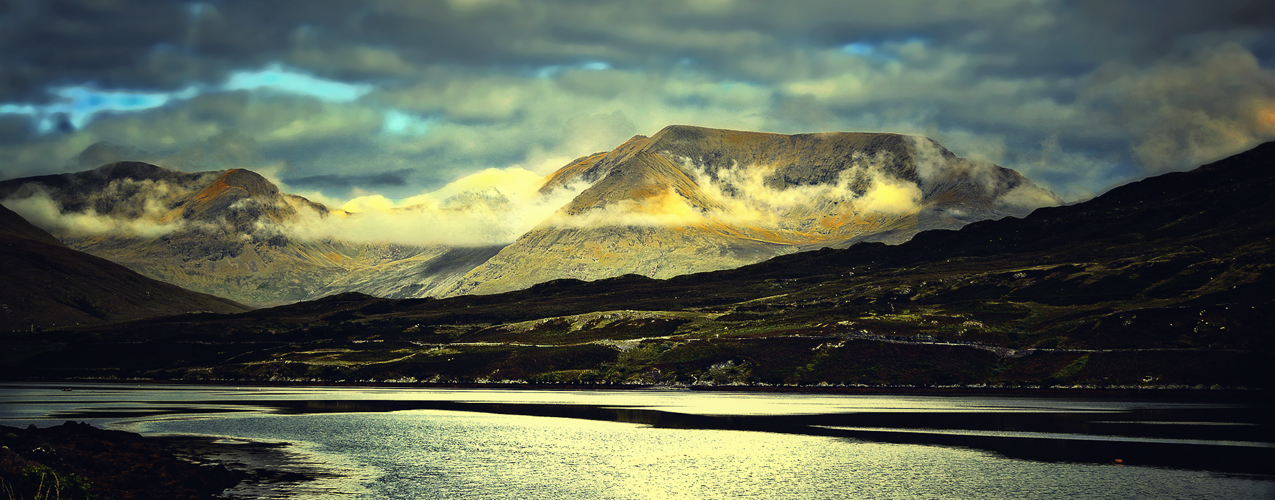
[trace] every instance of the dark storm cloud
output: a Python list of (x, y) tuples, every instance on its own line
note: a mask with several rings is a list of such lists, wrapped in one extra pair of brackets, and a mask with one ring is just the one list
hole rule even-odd
[(29, 120), (23, 117), (15, 115), (0, 115), (0, 144), (7, 145), (17, 144), (28, 139), (29, 131)]
[(191, 80), (217, 81), (229, 71), (283, 60), (338, 78), (372, 78), (402, 75), (425, 65), (442, 63), (490, 69), (493, 65), (534, 67), (599, 59), (634, 67), (663, 67), (684, 57), (716, 69), (748, 74), (740, 54), (790, 55), (794, 51), (833, 47), (856, 42), (878, 43), (918, 37), (978, 54), (1010, 54), (1024, 71), (1053, 66), (1063, 73), (1088, 70), (1111, 55), (1149, 61), (1201, 35), (1232, 36), (1269, 31), (1273, 9), (1258, 2), (1021, 2), (1017, 1), (881, 2), (812, 1), (795, 3), (762, 1), (544, 2), (467, 1), (222, 1), (181, 3), (168, 1), (57, 0), (49, 2), (19, 1), (4, 14), (3, 57), (6, 88), (22, 96), (35, 97), (51, 82), (95, 82), (106, 87), (176, 86)]
[(39, 101), (47, 98), (43, 91), (49, 85), (82, 83), (92, 81), (104, 86), (121, 87), (151, 86), (165, 78), (145, 66), (145, 54), (158, 44), (181, 42), (187, 23), (182, 4), (164, 1), (41, 1), (15, 0), (0, 16), (0, 88), (0, 101)]
[[(791, 133), (833, 130), (882, 131), (932, 135), (958, 154), (999, 162), (1042, 180), (1068, 198), (1085, 197), (1134, 176), (1188, 167), (1275, 138), (1275, 96), (1271, 65), (1275, 58), (1275, 9), (1266, 2), (981, 0), (860, 2), (825, 0), (778, 2), (766, 0), (538, 1), (488, 0), (306, 0), (173, 2), (166, 0), (11, 0), (0, 3), (0, 161), (9, 177), (67, 168), (85, 148), (103, 141), (157, 155), (182, 168), (246, 166), (341, 197), (362, 189), (386, 189), (396, 197), (430, 189), (480, 169), (520, 166), (543, 174), (583, 154), (612, 148), (635, 133), (650, 134), (671, 123)], [(71, 86), (130, 91), (161, 104), (89, 114), (51, 106), (67, 98), (49, 92)], [(235, 155), (216, 153), (227, 133), (237, 137)], [(55, 112), (71, 112), (68, 129), (59, 133)], [(382, 178), (365, 172), (412, 173)]]
[(368, 187), (403, 186), (407, 185), (407, 178), (415, 172), (409, 169), (403, 169), (394, 171), (354, 175), (322, 175), (293, 178), (285, 178), (284, 182), (290, 185), (305, 188), (324, 190), (347, 190), (353, 187)]
[(184, 3), (167, 1), (58, 0), (49, 2), (19, 1), (4, 15), (1, 66), (6, 69), (4, 100), (38, 99), (48, 84), (92, 82), (111, 88), (147, 87), (175, 89), (192, 80), (217, 81), (230, 71), (282, 60), (337, 78), (371, 78), (400, 75), (420, 65), (441, 63), (483, 68), (499, 65), (530, 68), (600, 59), (635, 67), (660, 67), (685, 57), (724, 71), (734, 68), (734, 55), (757, 51), (785, 54), (794, 47), (836, 45), (861, 40), (878, 40), (921, 35), (951, 39), (975, 22), (1007, 20), (1016, 2), (878, 2), (861, 5), (836, 1), (809, 2), (798, 5), (774, 2), (666, 1), (647, 2), (357, 1), (220, 1)]

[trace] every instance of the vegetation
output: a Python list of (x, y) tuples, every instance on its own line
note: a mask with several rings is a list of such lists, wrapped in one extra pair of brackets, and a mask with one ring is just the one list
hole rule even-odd
[(239, 483), (245, 474), (230, 471), (223, 466), (203, 466), (178, 458), (162, 441), (143, 439), (139, 434), (98, 429), (87, 424), (67, 421), (64, 425), (41, 428), (30, 426), (24, 429), (0, 425), (0, 500), (75, 500), (96, 498), (126, 500), (170, 500), (207, 498)]
[(91, 486), (87, 480), (73, 473), (59, 473), (53, 469), (41, 464), (31, 464), (13, 471), (8, 470), (0, 471), (0, 493), (8, 500), (43, 500), (47, 499), (70, 500), (94, 498), (90, 495)]

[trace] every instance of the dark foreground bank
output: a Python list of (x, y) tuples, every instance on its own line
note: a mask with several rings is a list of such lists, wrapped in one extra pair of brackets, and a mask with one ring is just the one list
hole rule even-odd
[(100, 429), (87, 424), (68, 421), (61, 425), (43, 428), (0, 426), (0, 498), (22, 499), (39, 498), (118, 500), (185, 500), (224, 496), (249, 498), (276, 484), (306, 481), (314, 477), (287, 465), (285, 444), (234, 441), (198, 436), (144, 437), (135, 433)]

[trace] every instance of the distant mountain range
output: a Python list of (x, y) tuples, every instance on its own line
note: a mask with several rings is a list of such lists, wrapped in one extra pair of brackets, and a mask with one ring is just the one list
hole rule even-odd
[(3, 377), (129, 376), (181, 380), (215, 380), (475, 383), (744, 385), (749, 386), (945, 387), (1268, 388), (1275, 386), (1275, 259), (1275, 142), (1188, 172), (1167, 174), (1124, 185), (1083, 203), (1037, 210), (1025, 217), (972, 223), (956, 231), (927, 231), (898, 246), (872, 242), (784, 255), (740, 268), (658, 279), (633, 274), (591, 281), (560, 279), (501, 294), (394, 300), (353, 293), (239, 314), (171, 317), (3, 338)]
[[(842, 248), (864, 240), (900, 243), (927, 229), (955, 229), (974, 221), (1025, 215), (1038, 206), (1057, 204), (1060, 200), (1010, 169), (960, 159), (929, 139), (887, 134), (838, 133), (786, 135), (671, 126), (650, 137), (637, 136), (612, 151), (580, 158), (550, 176), (538, 192), (543, 199), (569, 199), (556, 213), (525, 234), (487, 236), (482, 242), (417, 244), (346, 239), (340, 234), (306, 232), (306, 225), (332, 218), (355, 221), (366, 214), (350, 214), (284, 192), (257, 173), (241, 169), (187, 174), (140, 162), (116, 162), (85, 172), (0, 181), (0, 198), (73, 248), (117, 262), (149, 277), (254, 305), (276, 305), (352, 291), (388, 298), (441, 297), (517, 290), (555, 279), (598, 280), (632, 273), (656, 278), (738, 267), (792, 252), (823, 247)], [(430, 216), (478, 213), (495, 220), (520, 209), (498, 191), (460, 192)], [(430, 220), (423, 215), (415, 230), (428, 233)]]
[[(351, 280), (353, 276), (378, 275), (383, 281), (407, 268), (436, 266), (444, 271), (421, 276), (409, 270), (404, 278), (396, 281), (408, 290), (365, 287), (370, 292), (384, 291), (386, 296), (407, 296), (414, 292), (429, 293), (433, 282), (446, 281), (448, 265), (461, 261), (462, 272), (468, 270), (450, 246), (352, 242), (328, 238), (300, 238), (292, 235), (305, 216), (315, 219), (350, 215), (284, 192), (255, 172), (238, 168), (220, 172), (183, 173), (140, 162), (117, 162), (84, 172), (0, 181), (0, 199), (56, 234), (68, 246), (121, 264), (152, 278), (255, 305), (277, 305), (319, 296), (332, 284)], [(481, 257), (496, 252), (479, 248), (469, 251)], [(440, 257), (448, 262), (435, 264)]]

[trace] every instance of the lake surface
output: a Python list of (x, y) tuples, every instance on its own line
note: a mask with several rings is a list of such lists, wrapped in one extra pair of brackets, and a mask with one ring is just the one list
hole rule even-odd
[(631, 499), (994, 498), (1275, 498), (1275, 449), (1271, 437), (1271, 407), (1246, 404), (993, 397), (833, 395), (636, 390), (601, 391), (461, 390), (390, 388), (256, 388), (98, 384), (65, 385), (0, 384), (0, 424), (49, 426), (69, 419), (151, 435), (212, 436), (230, 450), (256, 442), (287, 442), (278, 452), (290, 466), (318, 479), (249, 485), (232, 492), (237, 497), (318, 498)]

